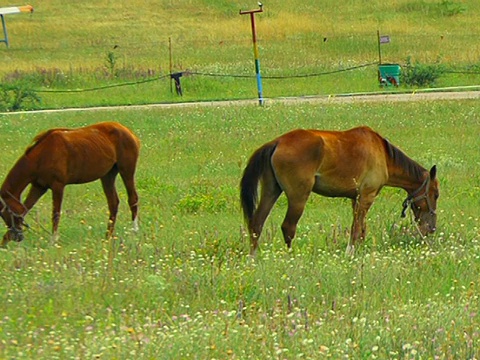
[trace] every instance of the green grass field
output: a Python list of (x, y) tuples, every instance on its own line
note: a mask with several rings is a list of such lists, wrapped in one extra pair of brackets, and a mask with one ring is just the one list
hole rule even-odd
[[(448, 101), (329, 104), (267, 102), (266, 106), (243, 105), (32, 113), (0, 114), (1, 172), (3, 178), (38, 132), (54, 127), (76, 127), (107, 120), (116, 120), (131, 128), (143, 142), (136, 180), (140, 199), (140, 233), (132, 233), (125, 191), (119, 178), (117, 185), (121, 201), (114, 242), (103, 239), (109, 211), (99, 182), (66, 187), (58, 242), (51, 241), (51, 194), (47, 193), (25, 219), (30, 226), (23, 243), (12, 243), (0, 253), (0, 299), (4, 307), (0, 319), (0, 359), (349, 359), (479, 359), (480, 327), (480, 220), (479, 101)], [(69, 2), (48, 0), (33, 2), (35, 13), (6, 16), (11, 46), (1, 45), (0, 86), (13, 85), (36, 91), (41, 103), (22, 103), (22, 109), (82, 107), (223, 99), (255, 99), (256, 94), (249, 18), (238, 14), (239, 10), (256, 8), (256, 1), (95, 1)], [(391, 43), (382, 46), (383, 61), (404, 64), (406, 59), (459, 72), (442, 74), (435, 86), (478, 85), (478, 30), (480, 6), (477, 0), (443, 0), (347, 1), (339, 12), (339, 1), (264, 1), (264, 13), (256, 16), (265, 96), (272, 97), (379, 91), (376, 64), (345, 72), (302, 78), (287, 77), (335, 71), (378, 61), (377, 30), (391, 37)], [(428, 169), (436, 163), (440, 182), (437, 233), (425, 239), (417, 238), (411, 217), (400, 218), (405, 192), (385, 187), (368, 215), (369, 236), (352, 259), (344, 256), (352, 220), (350, 201), (311, 196), (290, 252), (285, 247), (280, 229), (287, 203), (281, 196), (264, 228), (258, 256), (252, 260), (239, 202), (239, 180), (250, 154), (260, 145), (293, 128), (344, 129), (359, 125), (371, 126)], [(253, 75), (249, 78), (183, 76), (183, 98), (170, 92), (169, 38), (172, 43), (172, 70), (217, 74)], [(97, 90), (73, 91), (141, 81), (158, 77), (157, 81)], [(0, 87), (0, 107), (10, 100)], [(414, 90), (402, 85), (399, 90)]]
[[(0, 43), (1, 64), (0, 82), (34, 90), (41, 99), (40, 103), (23, 103), (22, 108), (52, 108), (226, 99), (255, 98), (257, 94), (255, 80), (249, 16), (240, 16), (238, 11), (256, 8), (256, 1), (202, 1), (178, 0), (113, 2), (85, 0), (80, 3), (49, 0), (30, 3), (36, 8), (33, 14), (10, 15), (6, 17), (11, 45), (9, 49)], [(339, 12), (337, 1), (274, 1), (264, 2), (264, 12), (256, 16), (259, 49), (265, 97), (291, 96), (379, 91), (377, 72), (378, 55), (377, 32), (391, 37), (391, 43), (381, 46), (383, 62), (405, 65), (409, 57), (413, 63), (439, 67), (445, 71), (430, 87), (479, 85), (479, 54), (477, 25), (479, 21), (480, 7), (476, 0), (443, 0), (349, 1)], [(182, 78), (183, 98), (171, 92), (171, 83), (168, 76), (172, 72), (185, 72)], [(135, 84), (104, 89), (103, 87), (127, 83)], [(410, 90), (409, 86), (402, 86), (399, 90)], [(3, 103), (0, 90), (0, 108)]]
[[(197, 107), (3, 115), (0, 125), (3, 156), (0, 172), (5, 175), (37, 132), (56, 126), (79, 126), (105, 120), (116, 120), (130, 127), (143, 141), (137, 179), (140, 202), (140, 234), (132, 234), (124, 187), (119, 180), (118, 189), (122, 201), (114, 243), (103, 239), (108, 213), (100, 183), (67, 187), (58, 243), (52, 243), (50, 233), (51, 195), (47, 194), (29, 214), (25, 241), (0, 252), (0, 298), (4, 308), (0, 320), (0, 358), (43, 359), (139, 358), (144, 359), (273, 359), (364, 358), (417, 359), (477, 358), (479, 341), (480, 239), (478, 202), (480, 198), (479, 125), (477, 101), (357, 104), (271, 104), (262, 108), (257, 106)], [(350, 202), (346, 200), (311, 196), (290, 253), (284, 246), (280, 228), (286, 204), (282, 196), (266, 224), (257, 259), (247, 257), (249, 246), (239, 206), (238, 182), (249, 155), (261, 144), (295, 127), (343, 129), (362, 124), (371, 126), (426, 167), (437, 164), (441, 190), (438, 206), (438, 229), (435, 235), (424, 240), (416, 237), (411, 218), (400, 219), (404, 190), (385, 188), (368, 214), (369, 235), (352, 260), (344, 256), (351, 220)]]

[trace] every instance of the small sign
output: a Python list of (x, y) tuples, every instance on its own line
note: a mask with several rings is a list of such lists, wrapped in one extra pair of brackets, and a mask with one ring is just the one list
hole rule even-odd
[(385, 44), (390, 43), (390, 37), (387, 35), (383, 36), (380, 36), (379, 42), (381, 43), (379, 44)]

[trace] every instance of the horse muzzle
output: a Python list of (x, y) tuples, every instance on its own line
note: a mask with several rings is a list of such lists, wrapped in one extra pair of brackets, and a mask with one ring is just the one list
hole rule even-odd
[(23, 231), (18, 229), (12, 228), (13, 229), (9, 229), (3, 238), (3, 242), (8, 241), (20, 242), (24, 240), (24, 236)]
[(436, 226), (426, 223), (422, 225), (419, 225), (419, 230), (422, 236), (426, 236), (430, 234), (433, 234), (436, 230)]

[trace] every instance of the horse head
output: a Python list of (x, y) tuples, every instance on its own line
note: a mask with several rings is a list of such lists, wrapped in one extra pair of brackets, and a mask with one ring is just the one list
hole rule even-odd
[(9, 241), (14, 241), (19, 242), (24, 239), (23, 229), (24, 223), (24, 216), (17, 213), (12, 210), (6, 203), (4, 199), (0, 197), (0, 216), (4, 221), (8, 229), (6, 233), (4, 234), (1, 246), (5, 246)]
[(423, 184), (412, 194), (410, 194), (404, 202), (402, 216), (405, 216), (406, 209), (410, 205), (419, 228), (420, 233), (425, 236), (436, 231), (436, 221), (437, 217), (436, 212), (437, 202), (439, 195), (439, 183), (436, 177), (436, 166), (433, 166)]

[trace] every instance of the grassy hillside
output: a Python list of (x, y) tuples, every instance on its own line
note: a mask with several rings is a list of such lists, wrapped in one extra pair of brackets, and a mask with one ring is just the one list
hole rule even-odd
[[(168, 68), (168, 37), (173, 39), (177, 65), (189, 68), (195, 66), (208, 67), (216, 63), (231, 67), (238, 61), (250, 60), (250, 52), (238, 57), (250, 44), (250, 25), (248, 16), (239, 16), (239, 9), (256, 8), (256, 2), (236, 1), (131, 1), (127, 2), (105, 1), (84, 1), (80, 4), (49, 0), (31, 4), (36, 8), (33, 15), (12, 15), (7, 19), (11, 36), (12, 48), (8, 51), (2, 49), (6, 63), (2, 68), (2, 72), (40, 67), (79, 68), (103, 66), (103, 56), (117, 45), (120, 59), (136, 67)], [(284, 65), (291, 63), (288, 55), (297, 54), (297, 60), (304, 59), (305, 63), (317, 60), (322, 64), (331, 65), (341, 60), (348, 60), (361, 63), (376, 59), (376, 29), (392, 36), (392, 44), (385, 47), (386, 56), (393, 61), (403, 61), (407, 54), (426, 61), (436, 61), (443, 56), (447, 62), (476, 62), (478, 54), (476, 25), (480, 16), (480, 9), (477, 1), (448, 1), (444, 0), (426, 1), (397, 0), (393, 2), (373, 1), (350, 1), (342, 5), (340, 12), (336, 1), (291, 1), (272, 1), (264, 3), (265, 12), (257, 16), (259, 40), (262, 46), (262, 53), (270, 62), (275, 59)], [(350, 40), (358, 46), (346, 46)], [(282, 55), (277, 49), (283, 47)]]
[[(172, 71), (219, 75), (215, 76), (195, 75), (182, 78), (185, 100), (253, 98), (256, 94), (249, 16), (239, 16), (239, 10), (256, 8), (256, 2), (236, 1), (97, 1), (67, 2), (49, 0), (31, 3), (36, 9), (32, 15), (23, 14), (7, 16), (11, 47), (0, 46), (2, 61), (0, 75), (4, 83), (21, 84), (35, 90), (50, 91), (96, 88), (110, 84), (140, 81), (160, 77), (157, 81), (87, 93), (65, 94), (38, 92), (42, 100), (41, 107), (123, 104), (183, 100), (170, 92), (170, 39), (172, 54)], [(391, 43), (382, 46), (382, 61), (404, 64), (409, 57), (413, 63), (440, 65), (456, 72), (445, 74), (436, 82), (436, 86), (470, 85), (479, 83), (477, 74), (479, 50), (477, 25), (480, 19), (480, 7), (475, 0), (445, 0), (349, 1), (343, 4), (340, 12), (336, 1), (289, 1), (266, 1), (263, 14), (256, 15), (262, 73), (264, 77), (265, 97), (313, 94), (326, 94), (378, 90), (377, 68), (374, 64), (379, 61), (377, 45), (377, 30), (391, 38)], [(248, 78), (236, 78), (231, 75), (252, 76)], [(358, 66), (369, 65), (359, 69), (344, 71)], [(309, 77), (291, 77), (313, 75)]]

